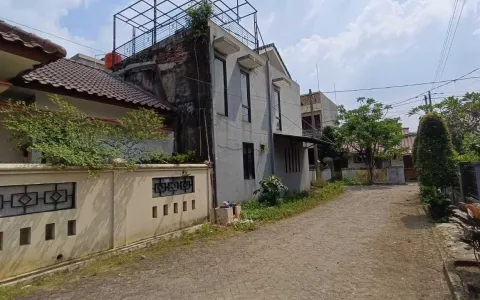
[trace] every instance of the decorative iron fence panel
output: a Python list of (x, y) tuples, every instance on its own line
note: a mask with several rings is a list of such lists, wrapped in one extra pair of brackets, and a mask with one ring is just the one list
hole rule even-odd
[(53, 183), (51, 184), (17, 185), (15, 186), (0, 186), (0, 218), (45, 212), (69, 209), (75, 209), (75, 203), (76, 183)]

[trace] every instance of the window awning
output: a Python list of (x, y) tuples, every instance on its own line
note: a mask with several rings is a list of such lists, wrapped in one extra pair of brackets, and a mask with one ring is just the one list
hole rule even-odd
[(321, 140), (316, 138), (304, 136), (300, 136), (290, 135), (284, 134), (274, 133), (274, 138), (275, 140), (284, 139), (284, 140), (287, 139), (297, 142), (301, 142), (317, 144), (321, 144), (322, 142)]

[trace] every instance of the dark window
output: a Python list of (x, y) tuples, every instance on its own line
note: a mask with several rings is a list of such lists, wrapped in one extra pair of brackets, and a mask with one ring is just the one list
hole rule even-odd
[(3, 232), (0, 232), (0, 251), (3, 250)]
[(321, 127), (321, 115), (319, 114), (315, 115), (314, 114), (315, 129), (321, 129), (322, 125)]
[(54, 240), (55, 238), (55, 224), (53, 223), (49, 224), (46, 224), (45, 231), (45, 240)]
[(31, 228), (29, 227), (27, 228), (21, 228), (20, 231), (20, 246), (25, 245), (29, 245), (31, 240)]
[(155, 207), (152, 207), (152, 218), (156, 218), (158, 217), (157, 206), (153, 206)]
[(196, 204), (194, 199), (193, 201), (192, 199), (192, 210), (195, 210), (195, 204)]
[(75, 236), (76, 234), (76, 220), (69, 220), (68, 223), (68, 236)]
[(310, 130), (312, 129), (311, 122), (311, 117), (309, 116), (305, 116), (307, 117), (302, 117), (302, 129), (305, 130)]
[(183, 211), (186, 212), (187, 210), (187, 201), (183, 201)]
[(300, 166), (300, 150), (297, 148), (285, 148), (285, 172), (288, 173), (296, 173), (300, 172), (301, 167)]
[(228, 101), (226, 69), (226, 64), (225, 60), (219, 57), (215, 56), (214, 64), (215, 66), (215, 99), (217, 99), (216, 104), (216, 109), (217, 113), (219, 113), (223, 115), (228, 116)]
[(355, 154), (353, 158), (353, 162), (356, 163), (364, 163), (363, 158), (361, 155), (357, 154)]
[(242, 120), (247, 122), (251, 122), (251, 111), (250, 90), (250, 85), (249, 74), (243, 71), (241, 71), (241, 84), (242, 106)]
[(174, 203), (174, 213), (178, 213), (178, 203)]
[(164, 216), (167, 216), (168, 214), (168, 206), (166, 203), (163, 207), (163, 212)]
[(276, 129), (281, 131), (282, 129), (281, 107), (280, 91), (276, 89), (274, 89), (274, 97), (275, 115)]
[(244, 174), (244, 178), (247, 179), (255, 179), (255, 173), (254, 152), (254, 144), (250, 143), (243, 143), (243, 158)]

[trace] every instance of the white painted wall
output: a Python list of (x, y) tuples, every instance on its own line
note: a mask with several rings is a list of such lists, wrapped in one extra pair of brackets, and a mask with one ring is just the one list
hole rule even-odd
[[(220, 55), (226, 62), (226, 67), (228, 103), (228, 116), (216, 109), (221, 106), (214, 104), (225, 100), (222, 93), (215, 91), (216, 84), (214, 81), (212, 90), (214, 103), (213, 112), (217, 197), (217, 203), (224, 201), (239, 202), (254, 199), (253, 191), (258, 188), (258, 182), (267, 176), (271, 174), (271, 169), (269, 156), (276, 154), (275, 149), (268, 149), (269, 142), (268, 133), (269, 126), (268, 109), (268, 91), (267, 84), (271, 85), (272, 100), (274, 87), (272, 80), (278, 77), (289, 77), (271, 65), (271, 76), (267, 81), (267, 69), (266, 65), (250, 71), (246, 70), (250, 75), (251, 113), (253, 122), (249, 123), (242, 120), (242, 105), (240, 72), (242, 68), (237, 62), (238, 58), (249, 54), (261, 61), (265, 61), (264, 57), (257, 54), (218, 26), (210, 22), (211, 41), (224, 36), (233, 41), (240, 47), (240, 51), (227, 56)], [(282, 121), (283, 129), (281, 133), (301, 136), (302, 132), (301, 128), (300, 87), (292, 80), (290, 86), (280, 88), (281, 100)], [(255, 151), (255, 172), (256, 178), (251, 180), (245, 180), (243, 172), (243, 142), (253, 143)], [(298, 180), (286, 177), (292, 187), (294, 182), (303, 182), (296, 186), (296, 190), (304, 187), (309, 188), (308, 171), (308, 158), (305, 150), (301, 149), (307, 164)], [(210, 53), (212, 78), (216, 78), (214, 60), (215, 51), (212, 44)], [(275, 111), (272, 109), (272, 123), (275, 131)], [(267, 147), (266, 153), (260, 150), (261, 144)], [(281, 166), (276, 166), (279, 171)]]

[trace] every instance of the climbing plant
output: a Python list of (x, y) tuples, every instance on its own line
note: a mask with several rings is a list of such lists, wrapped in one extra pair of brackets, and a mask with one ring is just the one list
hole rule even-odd
[(208, 21), (213, 14), (213, 9), (211, 4), (206, 2), (201, 2), (197, 7), (189, 8), (187, 11), (187, 24), (195, 38), (206, 38), (208, 35)]
[(115, 122), (108, 122), (91, 118), (74, 106), (63, 100), (58, 95), (51, 95), (50, 99), (56, 109), (41, 108), (35, 104), (28, 104), (21, 102), (16, 102), (0, 111), (3, 116), (3, 126), (11, 132), (12, 139), (17, 149), (40, 153), (41, 161), (50, 165), (61, 168), (72, 166), (82, 167), (88, 169), (92, 175), (101, 170), (111, 168), (111, 162), (118, 158), (127, 163), (132, 162), (145, 151), (141, 144), (147, 140), (156, 141), (166, 139), (166, 134), (163, 128), (163, 119), (157, 115), (154, 111), (145, 109), (133, 110)]

